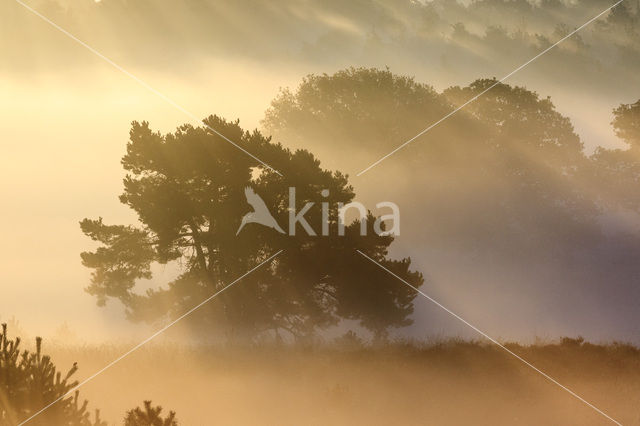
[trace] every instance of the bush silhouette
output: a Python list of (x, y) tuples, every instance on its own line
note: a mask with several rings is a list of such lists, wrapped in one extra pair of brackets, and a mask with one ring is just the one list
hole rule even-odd
[(144, 409), (137, 407), (127, 412), (124, 422), (124, 426), (177, 426), (178, 424), (175, 418), (175, 412), (170, 411), (166, 418), (162, 418), (160, 414), (162, 410), (161, 406), (154, 407), (151, 405), (151, 401), (144, 401)]
[[(7, 325), (2, 323), (2, 332), (0, 336), (0, 424), (7, 425), (15, 425), (25, 420), (59, 398), (65, 395), (77, 385), (77, 381), (69, 381), (71, 376), (77, 371), (76, 363), (64, 376), (56, 368), (49, 356), (41, 354), (42, 338), (36, 338), (36, 351), (20, 350), (21, 341), (19, 336), (12, 340), (7, 337)], [(69, 395), (52, 405), (32, 420), (31, 425), (97, 426), (107, 426), (100, 419), (99, 410), (96, 410), (94, 420), (90, 420), (90, 415), (87, 409), (88, 401), (80, 403), (78, 390), (73, 396)]]

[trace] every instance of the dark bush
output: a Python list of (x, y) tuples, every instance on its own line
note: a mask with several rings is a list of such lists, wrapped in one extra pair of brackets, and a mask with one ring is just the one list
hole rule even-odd
[(178, 424), (175, 418), (175, 412), (170, 411), (166, 418), (162, 418), (160, 414), (162, 410), (161, 406), (154, 407), (151, 405), (151, 401), (144, 401), (144, 409), (137, 407), (127, 412), (124, 422), (124, 426), (177, 426)]
[(76, 363), (64, 376), (56, 368), (49, 356), (41, 354), (42, 338), (36, 338), (36, 351), (20, 350), (21, 341), (19, 336), (12, 340), (7, 337), (7, 325), (2, 323), (2, 334), (0, 334), (0, 424), (7, 425), (15, 425), (29, 418), (48, 405), (57, 401), (30, 421), (30, 425), (93, 426), (107, 426), (100, 419), (99, 410), (95, 411), (93, 422), (87, 409), (88, 401), (80, 403), (78, 390), (72, 395), (67, 395), (79, 382), (70, 381), (70, 377), (78, 370)]

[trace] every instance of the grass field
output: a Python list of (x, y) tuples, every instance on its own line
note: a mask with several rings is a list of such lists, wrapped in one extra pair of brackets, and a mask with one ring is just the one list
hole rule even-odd
[[(180, 347), (166, 343), (144, 347), (83, 387), (81, 395), (89, 400), (91, 408), (100, 408), (104, 418), (111, 424), (120, 424), (125, 411), (148, 399), (163, 406), (165, 411), (174, 410), (181, 425), (425, 425), (596, 425), (613, 424), (600, 414), (494, 345), (454, 340), (430, 344), (396, 343), (375, 347), (348, 344), (319, 347), (262, 346), (251, 348), (207, 347)], [(625, 344), (595, 345), (571, 339), (560, 342), (527, 346), (508, 344), (509, 348), (623, 424), (640, 424), (640, 350)], [(129, 348), (124, 345), (105, 346), (47, 347), (57, 365), (64, 370), (76, 360), (80, 368), (76, 379), (87, 377)]]

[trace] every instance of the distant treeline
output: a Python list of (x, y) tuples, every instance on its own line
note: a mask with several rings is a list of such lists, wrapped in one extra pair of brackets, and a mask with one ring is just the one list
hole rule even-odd
[[(401, 0), (369, 0), (354, 2), (312, 0), (307, 2), (287, 0), (274, 4), (249, 0), (225, 2), (203, 0), (179, 2), (164, 0), (73, 2), (62, 0), (36, 0), (30, 5), (101, 52), (131, 66), (148, 66), (168, 72), (181, 72), (191, 68), (195, 60), (217, 58), (265, 61), (266, 66), (294, 63), (339, 67), (351, 64), (389, 65), (402, 72), (428, 67), (418, 73), (423, 78), (443, 72), (465, 75), (467, 69), (488, 77), (513, 68), (613, 4), (606, 0), (584, 0), (573, 2), (546, 0), (540, 2), (493, 0), (478, 0), (465, 3), (448, 0), (421, 1)], [(640, 48), (637, 1), (624, 1), (607, 15), (558, 47), (562, 54), (552, 59), (548, 57), (540, 72), (547, 77), (570, 77), (595, 82), (594, 78), (613, 74), (632, 78), (640, 66), (636, 59)], [(35, 70), (45, 64), (47, 68), (96, 63), (88, 54), (79, 54), (78, 47), (61, 35), (52, 37), (52, 29), (14, 1), (0, 4), (0, 47), (6, 59), (0, 66), (3, 71), (18, 73)], [(599, 86), (615, 84), (611, 81), (600, 81)]]

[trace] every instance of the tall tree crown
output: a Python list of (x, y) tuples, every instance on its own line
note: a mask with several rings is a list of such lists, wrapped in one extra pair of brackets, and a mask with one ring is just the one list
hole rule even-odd
[[(280, 171), (279, 175), (204, 128), (185, 125), (166, 135), (153, 132), (147, 123), (133, 122), (123, 166), (128, 171), (120, 201), (138, 213), (139, 225), (106, 225), (101, 219), (81, 221), (82, 232), (101, 244), (97, 251), (81, 253), (83, 264), (93, 270), (91, 283), (87, 290), (101, 305), (111, 298), (122, 302), (130, 319), (151, 321), (181, 313), (220, 289), (280, 250), (286, 252), (268, 265), (252, 273), (214, 302), (203, 308), (202, 326), (220, 326), (230, 333), (251, 336), (266, 330), (285, 330), (297, 336), (306, 336), (346, 318), (359, 320), (362, 325), (379, 334), (389, 327), (408, 325), (415, 293), (405, 287), (389, 284), (384, 272), (372, 270), (355, 252), (356, 248), (363, 250), (418, 286), (422, 283), (421, 274), (410, 271), (410, 260), (391, 261), (385, 257), (393, 238), (374, 233), (373, 216), (369, 215), (366, 225), (369, 232), (364, 237), (359, 234), (359, 221), (347, 226), (344, 237), (338, 234), (338, 206), (353, 201), (355, 194), (345, 175), (322, 169), (318, 160), (306, 150), (289, 151), (256, 131), (246, 133), (238, 124), (213, 116), (205, 120), (207, 124)], [(289, 218), (289, 187), (296, 187), (296, 210), (309, 201), (315, 203), (305, 216), (318, 233), (323, 216), (321, 204), (328, 203), (329, 236), (309, 236), (299, 225), (294, 236), (284, 235), (273, 229), (250, 224), (237, 235), (242, 216), (249, 211), (245, 191), (248, 186), (259, 194), (276, 221), (284, 226)], [(176, 264), (180, 275), (166, 286), (138, 293), (136, 284), (152, 277), (152, 264)]]

